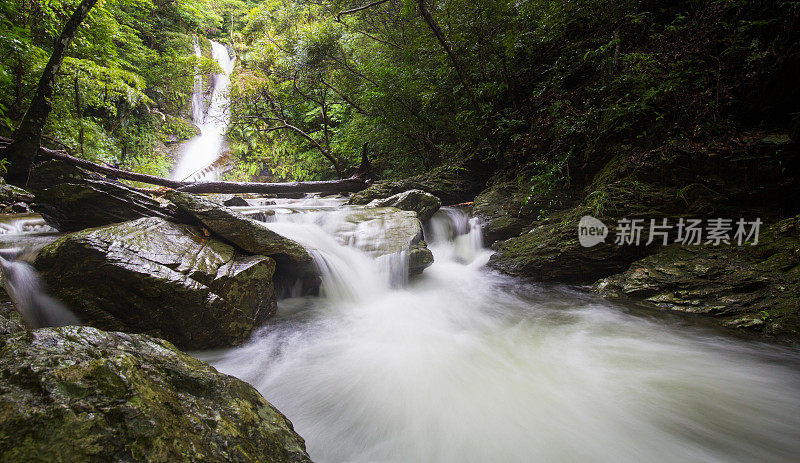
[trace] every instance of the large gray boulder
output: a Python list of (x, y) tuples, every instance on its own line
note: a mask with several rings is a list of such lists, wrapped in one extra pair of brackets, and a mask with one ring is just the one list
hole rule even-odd
[(60, 161), (47, 161), (35, 167), (31, 174), (32, 188), (35, 192), (35, 199), (34, 209), (41, 214), (48, 224), (62, 232), (69, 232), (147, 217), (158, 217), (173, 221), (181, 221), (180, 217), (176, 210), (121, 183), (106, 179)]
[(235, 345), (244, 341), (253, 330), (277, 310), (273, 281), (275, 262), (267, 256), (242, 254), (226, 243), (207, 237), (200, 228), (168, 222), (158, 218), (145, 218), (129, 222), (77, 232), (63, 237), (43, 249), (34, 263), (54, 296), (69, 306), (82, 321), (102, 329), (146, 333), (165, 338), (183, 348), (200, 349)]
[(393, 195), (384, 199), (376, 199), (369, 203), (369, 206), (376, 207), (393, 207), (403, 210), (416, 212), (420, 221), (424, 222), (431, 218), (441, 206), (441, 201), (435, 196), (418, 189), (414, 189)]
[(179, 351), (168, 342), (147, 336), (104, 332), (88, 326), (43, 329), (0, 336), (0, 460), (6, 462), (57, 461), (153, 461), (310, 462), (303, 439), (294, 432), (291, 422), (249, 385)]
[(169, 191), (165, 196), (182, 211), (193, 217), (212, 232), (243, 250), (250, 253), (271, 256), (280, 262), (308, 269), (312, 261), (310, 254), (300, 245), (294, 241), (272, 231), (259, 222), (221, 205), (197, 195), (175, 191)]
[(332, 230), (339, 240), (354, 246), (376, 258), (407, 251), (409, 259), (409, 271), (411, 275), (419, 274), (433, 263), (433, 256), (423, 239), (423, 230), (416, 213), (412, 211), (405, 211), (392, 207), (354, 207), (342, 209), (343, 217), (338, 230)]

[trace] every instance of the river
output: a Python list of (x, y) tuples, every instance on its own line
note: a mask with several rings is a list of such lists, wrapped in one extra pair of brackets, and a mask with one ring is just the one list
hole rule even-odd
[(345, 221), (340, 200), (277, 201), (269, 226), (309, 247), (324, 277), (321, 297), (299, 297), (280, 300), (278, 315), (241, 348), (196, 354), (221, 370), (249, 382), (291, 419), (315, 462), (794, 462), (800, 454), (800, 357), (797, 350), (733, 338), (682, 317), (663, 315), (598, 299), (580, 288), (533, 284), (498, 274), (484, 267), (491, 252), (481, 246), (479, 225), (457, 209), (444, 209), (427, 224), (425, 236), (436, 262), (419, 277), (404, 284), (395, 277), (402, 259), (391, 264), (370, 258), (356, 228)]

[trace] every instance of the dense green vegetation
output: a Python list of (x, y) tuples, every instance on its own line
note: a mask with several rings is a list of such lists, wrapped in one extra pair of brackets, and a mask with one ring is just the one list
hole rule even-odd
[[(235, 33), (242, 60), (236, 76), (234, 137), (238, 153), (251, 160), (264, 159), (281, 177), (306, 178), (332, 176), (330, 165), (319, 156), (325, 150), (345, 165), (353, 165), (366, 141), (382, 176), (400, 177), (476, 154), (534, 176), (539, 183), (570, 182), (593, 174), (607, 159), (602, 151), (610, 143), (623, 141), (649, 148), (674, 139), (696, 141), (729, 136), (744, 127), (762, 124), (790, 124), (799, 95), (789, 76), (798, 61), (797, 2), (707, 1), (681, 2), (641, 1), (606, 2), (601, 0), (512, 2), (501, 0), (418, 2), (392, 0), (349, 14), (338, 14), (359, 4), (291, 2), (264, 2), (249, 12), (242, 30)], [(280, 129), (287, 121), (304, 132)], [(430, 12), (433, 23), (425, 20), (421, 5)], [(436, 27), (443, 33), (443, 41), (437, 40)]]
[[(59, 149), (66, 147), (81, 157), (113, 164), (120, 164), (131, 169), (166, 174), (171, 163), (158, 153), (157, 146), (169, 133), (181, 129), (173, 124), (161, 123), (160, 113), (180, 115), (186, 108), (195, 73), (210, 70), (214, 64), (211, 60), (199, 62), (191, 52), (193, 35), (215, 30), (222, 19), (207, 1), (156, 2), (148, 0), (112, 0), (100, 3), (93, 9), (70, 47), (57, 81), (52, 113), (44, 132)], [(0, 5), (2, 28), (0, 39), (0, 119), (3, 133), (8, 136), (24, 114), (52, 48), (53, 42), (78, 2), (67, 1), (3, 1)]]
[[(621, 141), (648, 150), (673, 141), (708, 143), (734, 139), (750, 129), (797, 124), (798, 90), (791, 77), (798, 68), (798, 3), (793, 1), (626, 1), (478, 0), (348, 2), (193, 0), (160, 3), (147, 0), (112, 0), (96, 6), (71, 49), (58, 82), (55, 110), (44, 133), (70, 147), (84, 157), (164, 174), (169, 164), (157, 148), (172, 133), (183, 131), (180, 121), (156, 113), (178, 116), (186, 112), (194, 74), (212, 70), (210, 59), (198, 64), (190, 49), (194, 34), (229, 43), (238, 57), (231, 89), (233, 121), (228, 135), (237, 168), (231, 176), (245, 179), (268, 170), (278, 179), (319, 179), (351, 174), (366, 142), (377, 175), (387, 178), (403, 177), (473, 157), (516, 172), (539, 186), (583, 184), (608, 160), (604, 147)], [(7, 2), (2, 3), (3, 30), (0, 54), (0, 108), (6, 133), (22, 115), (54, 37), (76, 2)]]

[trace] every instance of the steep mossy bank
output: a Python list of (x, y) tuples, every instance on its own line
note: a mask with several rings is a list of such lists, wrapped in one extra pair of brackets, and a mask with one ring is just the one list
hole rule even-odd
[[(489, 266), (508, 274), (542, 281), (590, 284), (602, 295), (628, 297), (656, 308), (712, 316), (726, 326), (743, 329), (775, 339), (793, 342), (800, 340), (800, 301), (797, 283), (800, 272), (800, 240), (796, 225), (798, 206), (793, 199), (799, 185), (800, 149), (787, 135), (753, 134), (741, 143), (698, 148), (672, 144), (657, 150), (643, 151), (622, 145), (613, 148), (616, 153), (583, 190), (558, 189), (532, 190), (530, 185), (499, 180), (476, 198), (474, 212), (486, 221), (487, 239), (497, 242)], [(707, 246), (705, 236), (698, 246), (664, 245), (660, 235), (649, 244), (650, 221), (669, 224), (667, 244), (676, 242), (679, 219), (712, 220), (718, 218), (730, 219), (732, 228), (727, 234), (730, 242)], [(580, 245), (577, 226), (582, 216), (593, 216), (609, 226), (605, 241), (589, 248)], [(642, 219), (643, 228), (638, 244), (616, 244), (621, 219)], [(762, 221), (758, 243), (753, 245), (754, 237), (738, 246), (734, 237), (737, 220)]]
[(235, 378), (218, 373), (214, 368), (179, 351), (168, 342), (147, 336), (105, 332), (89, 327), (66, 327), (23, 331), (0, 336), (0, 460), (9, 462), (38, 461), (173, 461), (310, 462), (302, 438), (295, 433), (290, 422), (251, 386)]
[(703, 247), (672, 245), (659, 250), (656, 254), (634, 262), (625, 272), (598, 281), (593, 288), (599, 294), (610, 297), (627, 297), (661, 309), (713, 316), (726, 327), (737, 328), (792, 342), (800, 341), (800, 217), (794, 217), (770, 225), (763, 229), (757, 245), (713, 247), (708, 245)]

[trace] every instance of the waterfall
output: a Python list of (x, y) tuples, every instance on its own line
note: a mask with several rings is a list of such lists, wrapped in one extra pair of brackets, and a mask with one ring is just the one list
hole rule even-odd
[(79, 321), (72, 312), (59, 302), (46, 294), (44, 287), (38, 274), (32, 266), (26, 262), (17, 260), (13, 261), (0, 256), (0, 273), (3, 286), (20, 314), (28, 326), (34, 328), (54, 326), (79, 325)]
[[(194, 90), (192, 97), (192, 111), (195, 124), (200, 128), (200, 134), (188, 141), (184, 149), (172, 175), (172, 179), (193, 181), (204, 180), (215, 180), (217, 174), (213, 164), (221, 155), (224, 148), (224, 138), (230, 119), (229, 99), (230, 75), (235, 63), (235, 58), (230, 56), (226, 47), (220, 43), (211, 40), (212, 56), (222, 69), (222, 73), (215, 75), (213, 79), (210, 104), (206, 106), (205, 102), (202, 76), (195, 77)], [(197, 56), (201, 56), (200, 44), (195, 40), (194, 49)]]
[(351, 223), (341, 202), (307, 199), (296, 201), (277, 200), (267, 226), (308, 246), (323, 274), (323, 296), (279, 300), (277, 316), (245, 345), (228, 351), (195, 354), (213, 363), (221, 371), (248, 381), (288, 417), (305, 440), (312, 460), (322, 462), (481, 462), (580, 461), (584, 462), (695, 461), (701, 462), (758, 461), (792, 462), (800, 452), (800, 355), (796, 351), (724, 338), (715, 331), (664, 315), (641, 316), (628, 308), (567, 288), (531, 284), (491, 272), (483, 266), (490, 251), (482, 247), (479, 223), (460, 210), (445, 208), (426, 224), (425, 237), (436, 260), (423, 274), (400, 287), (390, 284), (393, 262), (385, 266), (370, 255), (368, 242), (379, 239), (380, 232)]

